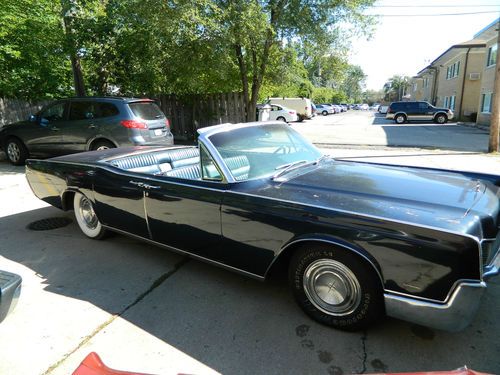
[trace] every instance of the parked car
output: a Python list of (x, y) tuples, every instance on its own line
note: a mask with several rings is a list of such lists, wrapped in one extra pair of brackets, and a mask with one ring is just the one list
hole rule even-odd
[(271, 111), (269, 116), (269, 120), (271, 121), (275, 120), (285, 122), (293, 122), (298, 121), (298, 116), (296, 111), (294, 110), (280, 105), (272, 104), (271, 107)]
[(359, 108), (361, 110), (369, 110), (369, 108), (368, 104), (364, 103), (360, 105)]
[(306, 313), (319, 322), (341, 329), (362, 329), (380, 319), (384, 314), (423, 325), (448, 330), (461, 330), (473, 317), (489, 278), (500, 273), (500, 175), (495, 175), (337, 160), (323, 155), (316, 147), (287, 125), (279, 122), (256, 122), (242, 124), (226, 124), (199, 129), (199, 147), (152, 147), (115, 149), (57, 157), (52, 159), (27, 161), (26, 177), (35, 195), (49, 204), (64, 210), (74, 210), (76, 221), (84, 234), (91, 239), (101, 239), (109, 230), (128, 235), (261, 280), (265, 279), (277, 264), (288, 266), (290, 286), (296, 300)]
[(380, 104), (374, 103), (371, 107), (370, 105), (370, 110), (377, 111), (378, 111), (378, 110), (380, 106)]
[(0, 322), (2, 322), (6, 317), (15, 307), (20, 296), (22, 279), (19, 275), (1, 270), (0, 271)]
[(317, 112), (323, 114), (321, 115), (326, 116), (330, 114), (334, 114), (335, 112), (334, 108), (332, 106), (325, 104), (317, 104), (316, 107)]
[(331, 105), (334, 109), (336, 114), (339, 113), (343, 112), (342, 111), (342, 110), (341, 106), (335, 104), (331, 104)]
[(267, 100), (267, 104), (274, 104), (281, 105), (296, 111), (299, 118), (299, 121), (303, 121), (305, 119), (311, 119), (313, 115), (312, 114), (312, 104), (310, 99), (306, 98), (286, 98), (270, 98)]
[(351, 105), (346, 103), (341, 103), (341, 106), (345, 107), (345, 111), (347, 111), (351, 109)]
[(423, 101), (409, 101), (405, 102), (401, 101), (402, 102), (395, 102), (391, 103), (387, 111), (386, 118), (394, 120), (395, 123), (402, 124), (408, 121), (412, 121), (416, 120), (423, 121), (433, 121), (439, 124), (444, 124), (449, 120), (453, 118), (453, 113), (450, 109), (444, 108), (438, 108), (433, 106), (427, 102)]
[(85, 97), (59, 100), (45, 107), (37, 115), (32, 115), (28, 121), (23, 121), (5, 126), (0, 131), (0, 146), (5, 152), (9, 161), (15, 165), (22, 165), (28, 157), (33, 156), (45, 157), (80, 152), (90, 150), (98, 150), (123, 146), (136, 145), (173, 145), (173, 138), (168, 120), (158, 106), (150, 99), (107, 97)]

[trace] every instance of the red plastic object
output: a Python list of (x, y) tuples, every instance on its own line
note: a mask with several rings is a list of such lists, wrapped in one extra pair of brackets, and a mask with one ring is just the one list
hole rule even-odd
[(148, 375), (148, 374), (132, 372), (122, 371), (112, 369), (106, 366), (96, 352), (91, 352), (81, 363), (77, 369), (73, 373), (73, 375)]

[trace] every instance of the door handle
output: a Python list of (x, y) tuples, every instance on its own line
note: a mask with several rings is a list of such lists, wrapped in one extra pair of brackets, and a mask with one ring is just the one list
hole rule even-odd
[(162, 187), (155, 185), (150, 185), (142, 182), (134, 181), (133, 182), (132, 180), (128, 182), (139, 187), (141, 187), (147, 189), (159, 189)]
[(132, 181), (129, 181), (129, 183), (137, 186), (142, 187), (144, 186), (144, 183), (135, 181), (130, 180)]

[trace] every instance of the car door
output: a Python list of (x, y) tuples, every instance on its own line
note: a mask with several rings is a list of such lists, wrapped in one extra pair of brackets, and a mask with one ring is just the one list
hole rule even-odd
[(72, 153), (86, 151), (88, 140), (94, 137), (97, 132), (97, 126), (94, 124), (98, 117), (98, 111), (97, 102), (93, 101), (89, 101), (71, 100), (69, 103), (69, 112), (68, 121), (61, 126), (61, 132), (63, 139), (63, 147), (66, 153)]
[(203, 181), (193, 181), (176, 178), (163, 177), (150, 182), (154, 187), (146, 187), (145, 197), (146, 201), (146, 212), (152, 239), (157, 242), (206, 258), (220, 260), (217, 255), (221, 242), (220, 207), (225, 187), (218, 183)]
[(418, 102), (419, 111), (420, 119), (428, 121), (433, 119), (434, 111), (434, 109), (429, 103), (425, 102)]
[(63, 142), (61, 128), (67, 117), (67, 101), (58, 101), (43, 109), (37, 116), (36, 122), (33, 123), (22, 136), (23, 141), (27, 146), (31, 153), (37, 154), (48, 155), (46, 156), (63, 154), (64, 152)]

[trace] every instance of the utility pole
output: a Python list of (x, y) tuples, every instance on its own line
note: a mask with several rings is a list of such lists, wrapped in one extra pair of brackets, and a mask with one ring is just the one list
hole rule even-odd
[(492, 98), (492, 106), (491, 120), (489, 142), (488, 152), (492, 153), (499, 152), (500, 122), (500, 61), (498, 51), (498, 47), (500, 47), (500, 20), (499, 22), (499, 26), (497, 26), (497, 31), (498, 35), (497, 42), (497, 54), (495, 72), (495, 76), (493, 93)]

